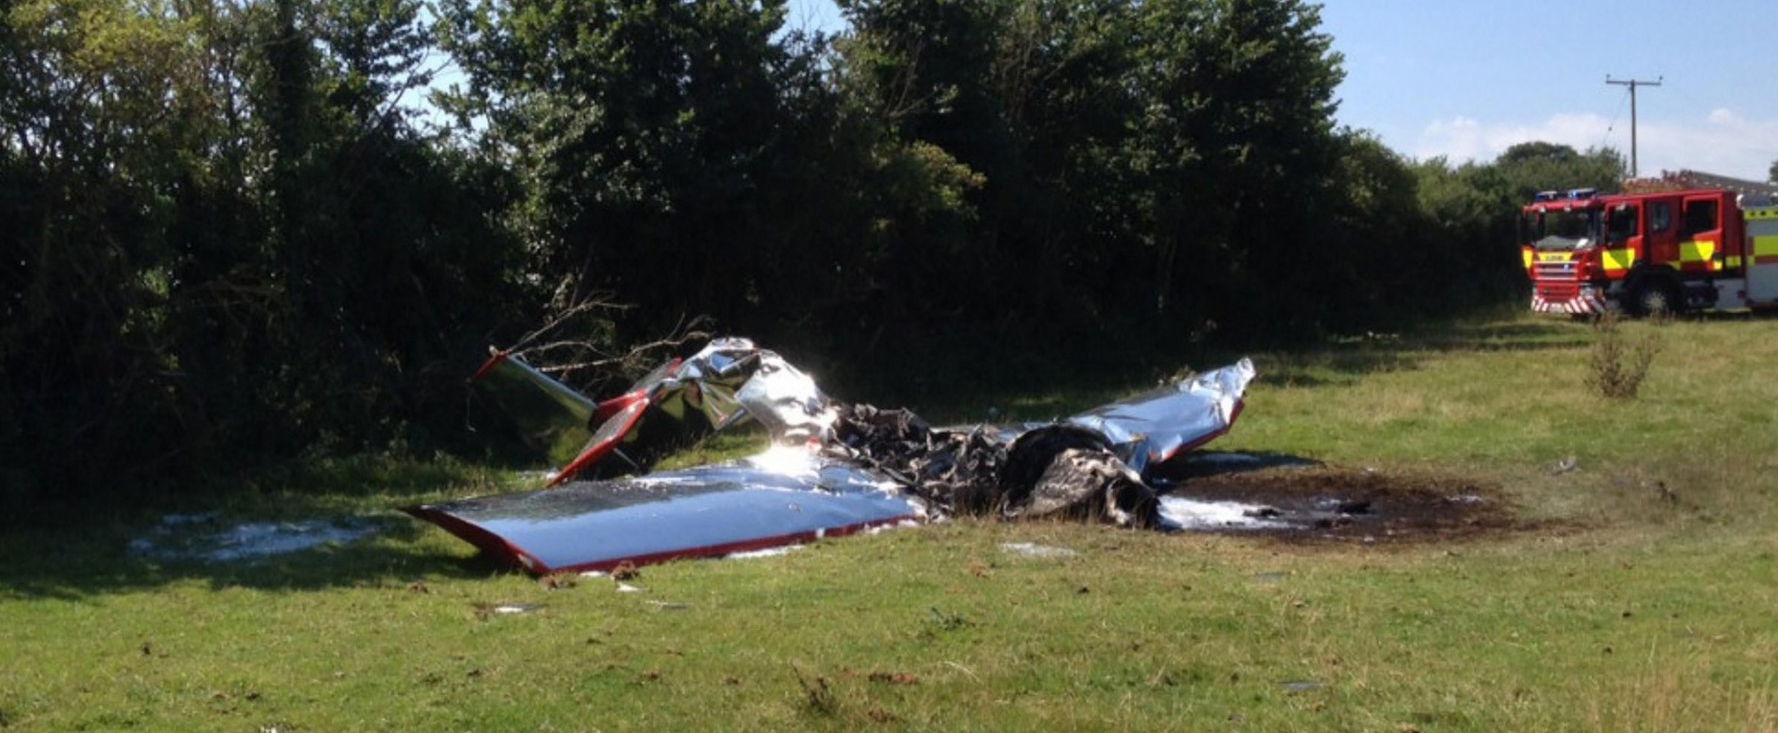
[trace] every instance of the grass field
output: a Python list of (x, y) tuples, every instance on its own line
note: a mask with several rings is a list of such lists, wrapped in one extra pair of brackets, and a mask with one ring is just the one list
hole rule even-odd
[[(321, 466), (215, 508), (232, 520), (368, 516), (381, 530), (368, 540), (246, 563), (151, 562), (125, 550), (156, 518), (104, 519), (60, 533), (0, 537), (0, 728), (27, 730), (544, 730), (777, 729), (1582, 730), (1778, 731), (1778, 319), (1724, 317), (1623, 327), (1629, 338), (1654, 337), (1662, 347), (1638, 399), (1607, 401), (1584, 384), (1594, 331), (1585, 324), (1530, 318), (1467, 322), (1419, 333), (1341, 340), (1310, 351), (1253, 355), (1261, 371), (1239, 426), (1213, 448), (1293, 454), (1355, 471), (1462, 477), (1510, 496), (1524, 525), (1460, 541), (1307, 543), (1248, 536), (1135, 532), (1088, 526), (961, 521), (828, 541), (783, 556), (647, 566), (627, 594), (606, 578), (577, 578), (564, 588), (485, 564), (453, 536), (390, 511), (396, 505), (526, 487), (524, 476), (446, 461), (417, 465), (365, 459)], [(981, 394), (914, 409), (946, 420), (998, 413), (1037, 418), (1066, 414), (1144, 385), (1089, 383), (1038, 395)], [(1002, 548), (1013, 541), (1072, 549), (1071, 557), (1028, 557)], [(503, 603), (539, 604), (527, 613), (492, 613)], [(736, 451), (732, 440), (700, 456)]]

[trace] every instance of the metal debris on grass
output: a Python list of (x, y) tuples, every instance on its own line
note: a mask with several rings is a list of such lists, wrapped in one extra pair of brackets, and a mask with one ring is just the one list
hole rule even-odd
[[(1010, 519), (1072, 517), (1135, 527), (1170, 528), (1148, 475), (1227, 431), (1242, 410), (1244, 392), (1256, 373), (1248, 359), (1058, 421), (935, 430), (910, 412), (833, 401), (803, 372), (745, 338), (719, 338), (691, 357), (663, 364), (618, 398), (597, 402), (550, 378), (510, 352), (496, 352), (476, 378), (520, 413), (531, 438), (567, 462), (548, 482), (557, 488), (405, 508), (411, 515), (431, 521), (494, 555), (534, 573), (610, 569), (621, 563), (643, 564), (680, 558), (728, 556), (954, 514), (992, 515)], [(763, 454), (732, 463), (650, 473), (654, 461), (690, 439), (748, 420), (765, 426), (774, 446)], [(576, 443), (584, 447), (570, 456), (558, 450)]]

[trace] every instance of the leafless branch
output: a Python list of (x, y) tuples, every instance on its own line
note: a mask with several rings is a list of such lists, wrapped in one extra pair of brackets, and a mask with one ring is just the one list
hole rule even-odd
[(683, 317), (664, 336), (648, 342), (629, 346), (622, 351), (599, 336), (607, 332), (608, 323), (587, 320), (603, 314), (627, 310), (632, 306), (612, 302), (609, 295), (601, 293), (576, 300), (556, 310), (543, 325), (520, 338), (509, 351), (541, 371), (582, 387), (609, 381), (620, 375), (632, 376), (646, 370), (660, 360), (662, 352), (676, 349), (688, 343), (709, 339), (712, 335), (707, 329), (712, 323), (706, 316)]
[[(673, 350), (691, 342), (711, 339), (713, 333), (702, 329), (710, 325), (710, 319), (701, 315), (687, 320), (683, 318), (665, 337), (631, 347), (625, 354), (607, 356), (605, 352), (590, 348), (591, 343), (560, 341), (527, 350), (527, 354), (538, 354), (550, 349), (577, 348), (598, 358), (569, 363), (549, 364), (536, 367), (545, 373), (560, 374), (583, 370), (605, 370), (615, 367), (624, 372), (638, 372), (659, 360), (658, 353), (664, 350)], [(541, 360), (527, 358), (534, 363)]]
[[(595, 293), (562, 309), (552, 316), (545, 324), (521, 337), (510, 349), (514, 352), (522, 352), (529, 351), (533, 342), (579, 316), (596, 311), (621, 311), (629, 309), (629, 305), (614, 303), (607, 299), (609, 295), (601, 293)], [(560, 344), (566, 342), (554, 342)]]

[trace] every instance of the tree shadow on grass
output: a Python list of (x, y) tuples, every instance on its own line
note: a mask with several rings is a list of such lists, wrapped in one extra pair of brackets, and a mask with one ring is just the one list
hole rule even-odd
[(1376, 334), (1339, 338), (1314, 345), (1282, 349), (1271, 354), (1271, 369), (1261, 368), (1261, 378), (1276, 384), (1307, 387), (1352, 385), (1367, 375), (1420, 369), (1431, 356), (1460, 352), (1533, 352), (1581, 348), (1591, 343), (1587, 324), (1551, 319), (1546, 321), (1462, 322), (1431, 325), (1400, 333)]
[[(1516, 317), (1493, 321), (1457, 320), (1430, 324), (1397, 333), (1371, 333), (1301, 342), (1276, 343), (1248, 349), (1203, 344), (1183, 349), (1159, 343), (1138, 347), (1122, 345), (1090, 366), (1075, 368), (1034, 359), (975, 360), (973, 371), (957, 370), (955, 380), (935, 380), (932, 389), (912, 396), (904, 405), (936, 424), (949, 425), (1050, 420), (1082, 412), (1179, 379), (1195, 371), (1205, 371), (1251, 356), (1258, 367), (1258, 388), (1281, 386), (1314, 387), (1353, 385), (1367, 375), (1421, 369), (1428, 359), (1449, 352), (1532, 352), (1580, 348), (1592, 342), (1588, 324), (1556, 318), (1529, 320)], [(1006, 370), (1018, 363), (1020, 371), (1043, 374), (1041, 383), (1030, 377), (1006, 379)], [(984, 363), (1000, 364), (992, 369), (980, 367)], [(875, 402), (890, 408), (898, 403)]]
[[(251, 486), (210, 501), (196, 500), (171, 510), (117, 518), (101, 508), (58, 527), (19, 528), (0, 537), (0, 600), (41, 598), (78, 599), (115, 593), (145, 590), (198, 580), (214, 588), (236, 587), (287, 590), (309, 590), (411, 583), (424, 578), (476, 578), (513, 570), (478, 555), (437, 528), (399, 512), (399, 507), (463, 496), (521, 489), (489, 478), (503, 472), (489, 467), (440, 466), (433, 462), (388, 462), (374, 458), (322, 462), (289, 473), (276, 471)], [(355, 530), (338, 539), (286, 552), (244, 555), (234, 559), (206, 559), (205, 553), (231, 546), (214, 540), (244, 526), (277, 528), (285, 542), (301, 538), (305, 531)]]
[(1718, 322), (1732, 322), (1747, 321), (1752, 322), (1778, 320), (1778, 309), (1769, 309), (1746, 311), (1709, 311), (1688, 313), (1675, 317), (1679, 320), (1688, 320), (1711, 323)]
[[(375, 534), (355, 541), (320, 546), (285, 553), (230, 560), (208, 560), (197, 557), (169, 558), (144, 556), (130, 551), (130, 542), (140, 538), (121, 531), (84, 531), (75, 536), (16, 537), (8, 542), (10, 562), (0, 572), (0, 600), (44, 598), (75, 600), (109, 594), (147, 590), (197, 580), (217, 589), (234, 587), (273, 590), (322, 590), (330, 588), (405, 585), (428, 578), (468, 579), (515, 571), (480, 555), (442, 551), (436, 543), (421, 542), (423, 533), (440, 531), (419, 521), (392, 519), (377, 519)], [(27, 543), (28, 551), (17, 551)]]

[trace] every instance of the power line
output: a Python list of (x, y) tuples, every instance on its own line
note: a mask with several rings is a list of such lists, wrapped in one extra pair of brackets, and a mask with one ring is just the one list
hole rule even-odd
[(1653, 81), (1631, 79), (1621, 80), (1614, 80), (1608, 74), (1606, 84), (1627, 86), (1629, 90), (1631, 114), (1631, 178), (1637, 177), (1638, 173), (1637, 138), (1637, 115), (1636, 90), (1638, 86), (1660, 86), (1664, 76), (1659, 77)]
[(1610, 136), (1615, 130), (1615, 126), (1621, 117), (1624, 110), (1628, 102), (1628, 94), (1626, 91), (1626, 96), (1620, 99), (1620, 104), (1616, 109), (1597, 147), (1601, 149), (1606, 148), (1609, 143)]

